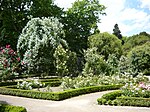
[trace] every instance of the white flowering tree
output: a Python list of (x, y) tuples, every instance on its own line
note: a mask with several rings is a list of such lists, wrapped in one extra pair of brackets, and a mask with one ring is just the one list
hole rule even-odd
[(22, 31), (22, 33), (19, 38), (18, 40), (17, 49), (23, 61), (22, 63), (26, 65), (27, 65), (28, 69), (29, 72), (36, 73), (48, 73), (53, 71), (55, 67), (54, 66), (53, 62), (54, 58), (53, 55), (57, 46), (61, 44), (63, 47), (67, 47), (67, 44), (65, 40), (63, 40), (64, 34), (63, 30), (62, 29), (63, 25), (61, 24), (57, 18), (34, 18), (30, 20)]

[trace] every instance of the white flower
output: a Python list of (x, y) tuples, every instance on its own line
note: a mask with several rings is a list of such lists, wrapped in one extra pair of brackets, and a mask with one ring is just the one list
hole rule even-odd
[(142, 90), (143, 94), (145, 91), (146, 90)]
[(136, 91), (137, 89), (137, 91), (141, 89), (139, 88), (135, 88)]

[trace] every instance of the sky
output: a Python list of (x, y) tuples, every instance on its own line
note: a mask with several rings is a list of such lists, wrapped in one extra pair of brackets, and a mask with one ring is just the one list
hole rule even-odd
[[(101, 22), (102, 23), (98, 23), (99, 30), (102, 32), (107, 32), (112, 33), (113, 31), (114, 25), (117, 23), (121, 32), (123, 36), (131, 36), (135, 34), (137, 34), (143, 31), (145, 31), (150, 34), (150, 0), (100, 0), (100, 4), (101, 4), (107, 7), (107, 8), (105, 11), (107, 15), (105, 16), (100, 16)], [(72, 7), (72, 3), (77, 0), (55, 0), (55, 4), (56, 4), (60, 7), (64, 8), (64, 10), (67, 10), (67, 8), (71, 8)]]

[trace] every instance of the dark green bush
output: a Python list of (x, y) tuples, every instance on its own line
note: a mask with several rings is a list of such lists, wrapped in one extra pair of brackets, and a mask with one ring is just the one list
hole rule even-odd
[(89, 93), (102, 91), (109, 90), (117, 89), (123, 86), (121, 85), (103, 85), (101, 86), (86, 87), (84, 88), (74, 89), (61, 92), (41, 92), (28, 90), (24, 90), (12, 89), (8, 88), (0, 87), (0, 92), (1, 94), (5, 94), (17, 96), (26, 97), (40, 99), (54, 100), (58, 101), (56, 100), (62, 100), (76, 96)]
[(3, 86), (16, 85), (18, 83), (16, 82), (0, 82), (0, 87)]
[(14, 106), (3, 104), (1, 105), (0, 106), (0, 112), (27, 112), (27, 110), (23, 107)]
[(117, 105), (130, 106), (135, 106), (146, 107), (150, 107), (150, 98), (146, 98), (134, 97), (117, 97), (116, 102), (117, 100)]

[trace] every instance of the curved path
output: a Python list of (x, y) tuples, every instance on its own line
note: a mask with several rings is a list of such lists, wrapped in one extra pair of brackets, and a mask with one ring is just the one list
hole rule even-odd
[(61, 101), (56, 101), (42, 100), (34, 99), (19, 97), (14, 96), (0, 95), (0, 101), (5, 102), (9, 104), (20, 106), (22, 106), (26, 108), (28, 112), (150, 112), (150, 108), (142, 107), (132, 107), (110, 106), (98, 105), (96, 101), (96, 100), (104, 94), (111, 91), (103, 91), (105, 92), (100, 92), (83, 95), (76, 97), (75, 97)]

